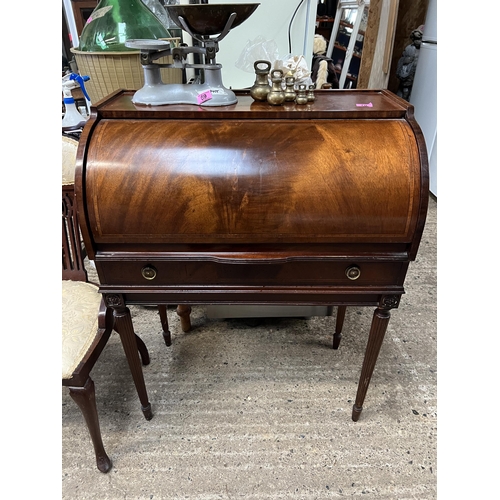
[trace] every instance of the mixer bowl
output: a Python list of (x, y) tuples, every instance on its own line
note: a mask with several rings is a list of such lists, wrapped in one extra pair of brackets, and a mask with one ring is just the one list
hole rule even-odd
[(193, 34), (197, 34), (205, 36), (215, 35), (222, 32), (231, 14), (235, 11), (236, 17), (232, 25), (233, 28), (243, 23), (256, 9), (261, 3), (248, 3), (244, 4), (222, 4), (166, 5), (165, 7), (173, 20), (182, 30), (183, 28), (178, 17), (182, 17)]

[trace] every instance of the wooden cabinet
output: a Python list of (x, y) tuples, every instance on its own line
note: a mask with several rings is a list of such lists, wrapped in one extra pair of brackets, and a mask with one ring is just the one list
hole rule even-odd
[[(222, 304), (253, 305), (372, 306), (375, 310), (352, 418), (357, 421), (392, 309), (398, 307), (408, 266), (416, 256), (425, 221), (429, 193), (426, 147), (411, 105), (387, 91), (342, 90), (334, 91), (316, 91), (316, 101), (306, 105), (287, 104), (279, 107), (252, 100), (248, 91), (237, 91), (237, 105), (205, 108), (191, 105), (149, 106), (133, 105), (131, 91), (118, 91), (95, 107), (79, 142), (75, 185), (85, 244), (90, 258), (95, 261), (106, 303), (115, 310), (118, 330), (134, 339), (127, 304)], [(143, 391), (141, 402), (147, 407), (147, 394)]]
[(316, 24), (315, 33), (321, 35), (328, 41), (331, 35), (334, 21), (334, 17), (325, 16), (321, 16), (316, 18)]
[(71, 0), (71, 3), (78, 35), (79, 37), (88, 19), (99, 2), (96, 0)]

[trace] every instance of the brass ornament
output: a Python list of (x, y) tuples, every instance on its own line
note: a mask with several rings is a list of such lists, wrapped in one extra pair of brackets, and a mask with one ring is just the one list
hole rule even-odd
[(271, 62), (264, 60), (258, 60), (254, 62), (254, 66), (256, 77), (254, 84), (250, 90), (250, 94), (253, 99), (257, 101), (266, 101), (268, 93), (271, 91), (271, 86), (268, 79), (270, 68), (271, 70)]

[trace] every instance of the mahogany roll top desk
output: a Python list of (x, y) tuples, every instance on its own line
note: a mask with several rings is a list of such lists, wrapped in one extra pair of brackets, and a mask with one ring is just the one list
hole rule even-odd
[(237, 92), (237, 105), (205, 108), (191, 105), (141, 106), (132, 104), (133, 91), (118, 91), (95, 105), (81, 136), (77, 158), (75, 188), (84, 241), (90, 259), (94, 260), (107, 306), (114, 309), (116, 325), (130, 363), (146, 419), (152, 415), (137, 351), (133, 344), (134, 332), (127, 305), (206, 304), (306, 305), (375, 306), (352, 418), (358, 420), (392, 309), (399, 304), (409, 263), (416, 257), (426, 217), (429, 192), (427, 155), (423, 135), (413, 116), (413, 106), (388, 91), (348, 90), (344, 91), (315, 91), (316, 100), (305, 105), (290, 103), (280, 106), (254, 101), (246, 90)]

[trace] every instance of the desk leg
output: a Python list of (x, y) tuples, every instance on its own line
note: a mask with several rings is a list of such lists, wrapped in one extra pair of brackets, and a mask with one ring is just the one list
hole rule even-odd
[(178, 305), (176, 311), (179, 317), (180, 317), (181, 327), (183, 332), (189, 332), (191, 328), (191, 323), (190, 319), (191, 307), (188, 305)]
[(375, 309), (372, 321), (367, 345), (355, 402), (353, 406), (352, 417), (352, 421), (358, 421), (363, 408), (363, 404), (379, 353), (387, 328), (390, 317), (390, 309), (398, 306), (400, 296), (386, 296), (382, 298), (378, 308)]
[(158, 305), (158, 307), (162, 328), (162, 333), (166, 346), (171, 346), (172, 343), (171, 338), (171, 334), (169, 330), (168, 320), (167, 315), (167, 306), (165, 305)]
[(107, 294), (105, 297), (106, 304), (113, 309), (115, 321), (115, 330), (119, 333), (120, 337), (134, 382), (141, 404), (141, 408), (146, 419), (151, 420), (153, 416), (150, 403), (149, 402), (145, 383), (134, 330), (129, 309), (125, 305), (122, 295)]
[(342, 336), (341, 332), (342, 332), (346, 311), (346, 306), (338, 306), (337, 311), (337, 315), (335, 328), (335, 332), (333, 338), (333, 349), (338, 349)]

